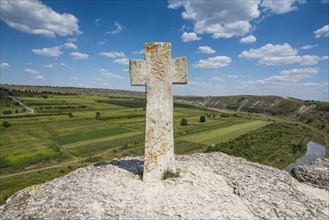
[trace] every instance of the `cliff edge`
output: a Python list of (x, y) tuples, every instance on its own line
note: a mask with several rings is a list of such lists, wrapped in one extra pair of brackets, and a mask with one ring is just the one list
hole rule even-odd
[(8, 199), (6, 204), (0, 207), (0, 219), (7, 219), (139, 219), (226, 219), (329, 219), (329, 192), (324, 189), (315, 188), (297, 181), (286, 172), (270, 167), (248, 161), (221, 153), (176, 156), (176, 166), (180, 172), (180, 177), (156, 182), (142, 182), (140, 176), (143, 164), (141, 158), (127, 158), (106, 163), (99, 163), (73, 171), (67, 175), (41, 185), (32, 186), (18, 192)]

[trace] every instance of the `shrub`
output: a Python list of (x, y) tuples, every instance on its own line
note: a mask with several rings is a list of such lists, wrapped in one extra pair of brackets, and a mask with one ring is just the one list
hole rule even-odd
[(180, 123), (180, 125), (185, 126), (189, 125), (188, 124), (188, 123), (187, 119), (183, 118)]
[(163, 175), (162, 179), (164, 180), (170, 178), (176, 178), (180, 176), (180, 174), (178, 170), (176, 173), (171, 171), (167, 170)]
[(7, 121), (3, 121), (2, 124), (3, 127), (7, 128), (11, 126), (11, 124)]
[(1, 113), (5, 114), (3, 115), (12, 114), (12, 111), (10, 110), (6, 110)]
[(203, 115), (201, 115), (200, 118), (200, 122), (205, 122), (206, 121), (206, 117)]
[(73, 116), (72, 112), (69, 112), (68, 115), (71, 119)]

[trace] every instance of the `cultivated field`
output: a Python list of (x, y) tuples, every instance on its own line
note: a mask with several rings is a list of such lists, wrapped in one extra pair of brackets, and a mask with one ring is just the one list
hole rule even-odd
[[(68, 95), (49, 93), (15, 92), (10, 94), (34, 110), (34, 114), (25, 114), (24, 110), (2, 95), (0, 102), (2, 112), (5, 108), (13, 110), (12, 114), (1, 114), (0, 141), (0, 177), (1, 203), (14, 192), (30, 185), (44, 182), (67, 173), (74, 169), (91, 163), (109, 160), (126, 156), (132, 156), (143, 155), (144, 147), (145, 107), (146, 103), (144, 99), (120, 98), (101, 96), (79, 95)], [(261, 115), (251, 116), (243, 112), (216, 111), (181, 103), (174, 103), (174, 110), (175, 154), (184, 154), (198, 152), (221, 151), (281, 168), (293, 161), (305, 151), (303, 147), (310, 138), (310, 132), (307, 128), (296, 123), (290, 123), (276, 122), (271, 118)], [(189, 124), (184, 126), (180, 123), (184, 117)], [(200, 115), (205, 115), (206, 121), (200, 122)], [(10, 125), (4, 127), (5, 122)], [(252, 153), (256, 157), (250, 157)], [(18, 110), (15, 115), (16, 106)]]

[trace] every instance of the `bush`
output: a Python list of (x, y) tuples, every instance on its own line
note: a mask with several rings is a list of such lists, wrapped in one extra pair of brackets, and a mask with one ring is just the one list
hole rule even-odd
[(4, 115), (12, 114), (12, 111), (10, 110), (6, 110), (2, 112)]
[(206, 121), (206, 117), (203, 115), (201, 115), (200, 118), (200, 122), (205, 122)]
[(11, 126), (11, 124), (7, 121), (3, 121), (2, 124), (3, 127), (7, 128)]
[(73, 114), (70, 112), (69, 111), (68, 116), (71, 118), (73, 118)]
[(180, 176), (180, 173), (178, 171), (175, 173), (171, 171), (166, 171), (163, 175), (162, 179), (164, 180), (170, 178), (176, 178)]
[(185, 126), (189, 125), (188, 124), (188, 123), (187, 119), (183, 118), (180, 123), (180, 125)]
[(101, 113), (100, 112), (96, 112), (96, 120), (100, 120)]

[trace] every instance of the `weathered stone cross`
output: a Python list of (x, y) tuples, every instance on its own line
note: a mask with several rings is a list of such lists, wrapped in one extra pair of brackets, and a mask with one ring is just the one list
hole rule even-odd
[(187, 68), (186, 57), (171, 59), (171, 43), (145, 43), (144, 50), (145, 61), (141, 60), (130, 60), (130, 69), (131, 85), (146, 86), (147, 99), (146, 112), (145, 147), (143, 181), (161, 180), (163, 174), (167, 171), (176, 172), (174, 161), (174, 148), (173, 125), (173, 99), (172, 84), (187, 84)]

